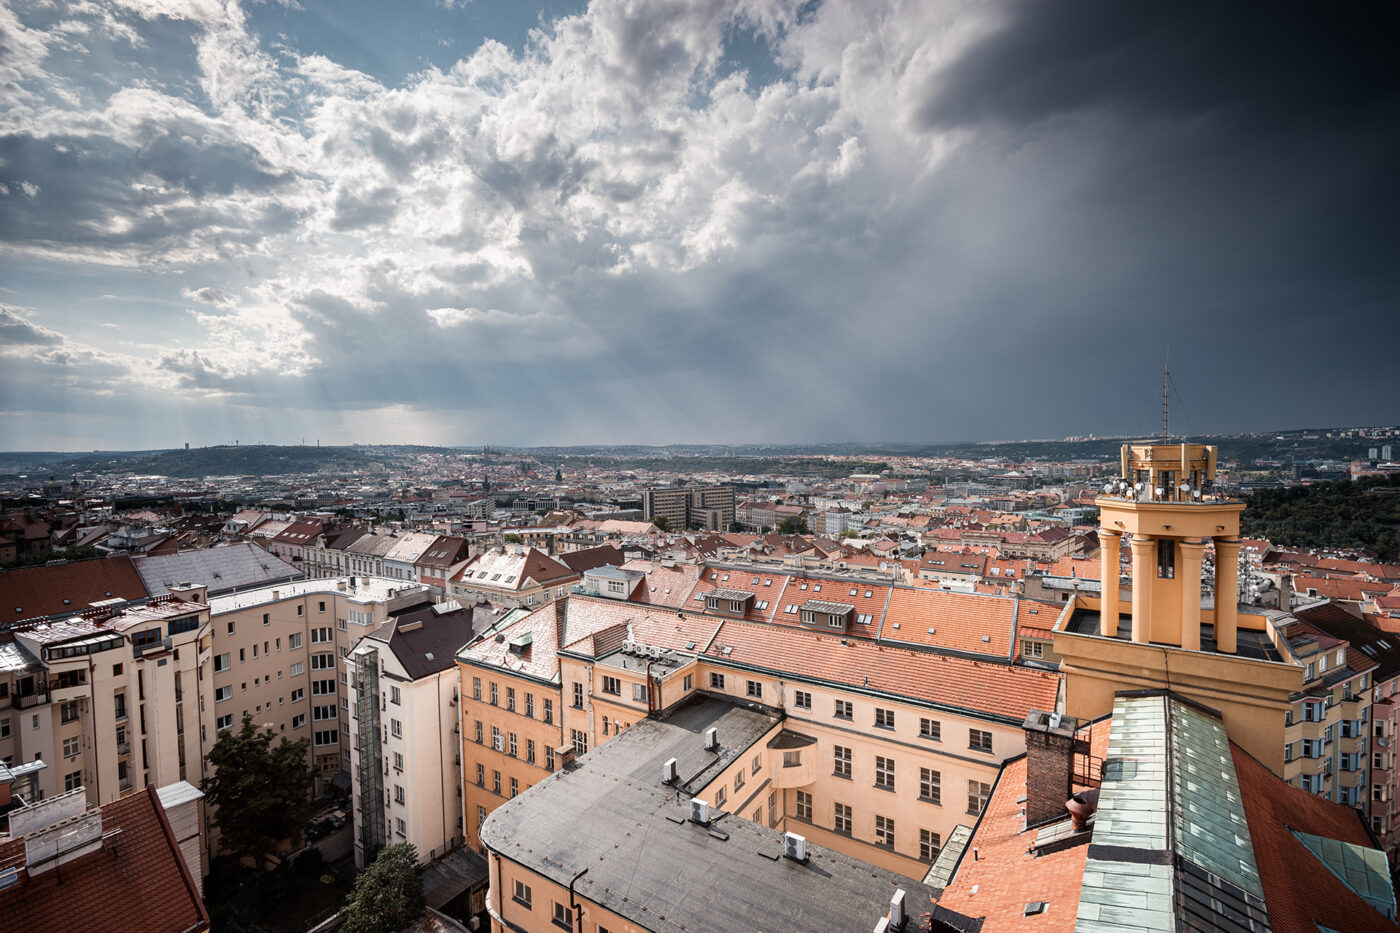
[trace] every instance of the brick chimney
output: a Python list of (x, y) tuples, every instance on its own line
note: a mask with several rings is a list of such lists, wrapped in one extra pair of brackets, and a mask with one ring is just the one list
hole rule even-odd
[(1036, 826), (1066, 815), (1065, 803), (1072, 795), (1072, 774), (1075, 737), (1078, 721), (1072, 717), (1032, 709), (1023, 724), (1027, 749), (1025, 821), (1027, 827)]
[(557, 597), (554, 606), (556, 637), (556, 644), (561, 647), (565, 644), (567, 621), (567, 597)]

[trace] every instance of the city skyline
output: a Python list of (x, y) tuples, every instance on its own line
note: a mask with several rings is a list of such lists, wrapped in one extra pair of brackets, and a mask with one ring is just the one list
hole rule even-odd
[(417, 3), (389, 12), (375, 4), (169, 2), (0, 6), (7, 63), (0, 66), (0, 449), (123, 450), (232, 441), (543, 445), (979, 440), (1152, 433), (1160, 422), (1160, 370), (1167, 354), (1182, 397), (1172, 422), (1194, 435), (1398, 421), (1396, 368), (1365, 353), (1394, 343), (1400, 282), (1386, 237), (1400, 203), (1400, 82), (1386, 57), (1395, 13), (1371, 5), (1234, 7), (1193, 16), (1085, 0), (1065, 6), (794, 3), (787, 0), (565, 4)]

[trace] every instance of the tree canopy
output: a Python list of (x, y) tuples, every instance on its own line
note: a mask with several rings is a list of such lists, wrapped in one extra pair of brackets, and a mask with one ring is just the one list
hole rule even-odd
[(800, 516), (789, 516), (782, 519), (778, 526), (778, 532), (785, 535), (800, 534), (809, 534), (809, 527), (805, 518)]
[(1259, 490), (1246, 498), (1246, 508), (1241, 518), (1241, 533), (1248, 536), (1262, 536), (1278, 544), (1300, 547), (1369, 548), (1385, 562), (1400, 562), (1400, 474), (1384, 477), (1363, 477), (1356, 481), (1342, 480)]
[(664, 516), (657, 515), (652, 520), (652, 524), (660, 530), (664, 532), (668, 532), (671, 530), (669, 520)]
[(200, 783), (214, 814), (214, 820), (220, 831), (222, 845), (235, 855), (256, 857), (274, 852), (280, 840), (298, 837), (308, 817), (310, 807), (308, 799), (312, 776), (307, 760), (309, 739), (288, 742), (284, 737), (275, 747), (272, 742), (280, 737), (270, 729), (259, 730), (248, 716), (244, 718), (240, 730), (222, 732), (207, 756), (214, 772)]
[(412, 844), (402, 843), (383, 848), (375, 859), (358, 877), (342, 912), (345, 933), (394, 933), (412, 924), (423, 912), (425, 905), (422, 883), (417, 871), (417, 851)]

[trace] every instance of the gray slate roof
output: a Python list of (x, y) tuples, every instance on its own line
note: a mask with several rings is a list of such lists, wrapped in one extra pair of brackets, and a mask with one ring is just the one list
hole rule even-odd
[(167, 595), (169, 586), (183, 582), (207, 585), (209, 597), (270, 584), (305, 579), (305, 573), (259, 546), (248, 541), (235, 544), (211, 548), (181, 551), (171, 554), (134, 557), (133, 562), (144, 584), (152, 597)]

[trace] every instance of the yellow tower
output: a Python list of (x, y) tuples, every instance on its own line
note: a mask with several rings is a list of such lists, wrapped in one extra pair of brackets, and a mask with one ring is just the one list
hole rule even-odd
[(1098, 500), (1103, 584), (1099, 634), (1117, 637), (1123, 613), (1120, 601), (1119, 560), (1124, 535), (1130, 536), (1132, 567), (1130, 634), (1132, 642), (1166, 644), (1196, 651), (1202, 650), (1202, 562), (1208, 542), (1215, 543), (1214, 623), (1207, 630), (1207, 649), (1233, 655), (1237, 644), (1237, 571), (1239, 519), (1244, 503), (1214, 492), (1217, 447), (1183, 443), (1122, 446), (1120, 479), (1108, 484)]
[[(1277, 773), (1283, 773), (1285, 717), (1292, 696), (1302, 687), (1303, 672), (1269, 614), (1254, 607), (1239, 611), (1237, 584), (1238, 532), (1243, 503), (1222, 493), (1215, 487), (1216, 447), (1196, 444), (1160, 442), (1122, 447), (1120, 476), (1109, 483), (1096, 501), (1100, 510), (1101, 592), (1081, 591), (1064, 609), (1054, 628), (1054, 647), (1065, 682), (1065, 713), (1083, 720), (1110, 713), (1118, 691), (1169, 689), (1221, 711), (1234, 740)], [(1212, 542), (1215, 550), (1215, 581), (1210, 605), (1204, 605), (1203, 558)], [(1132, 552), (1131, 596), (1125, 603), (1121, 590), (1120, 555), (1125, 537)]]

